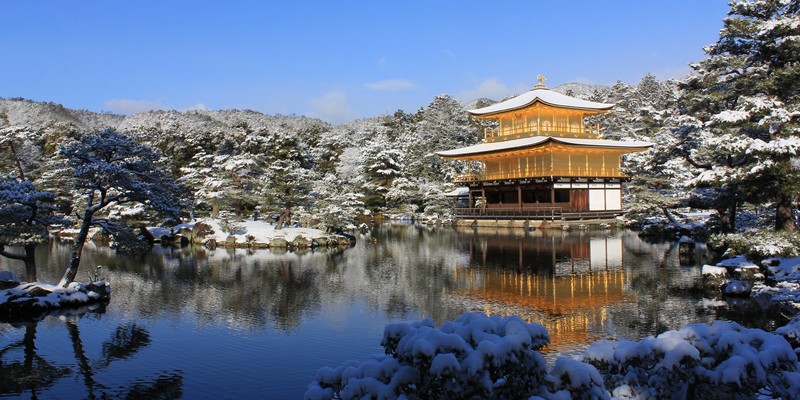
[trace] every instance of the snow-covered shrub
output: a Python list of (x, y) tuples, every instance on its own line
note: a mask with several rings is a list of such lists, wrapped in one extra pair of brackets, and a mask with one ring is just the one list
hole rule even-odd
[(752, 259), (757, 259), (778, 256), (783, 256), (792, 257), (800, 255), (797, 250), (800, 249), (800, 234), (794, 232), (757, 230), (736, 234), (728, 234), (712, 235), (708, 243), (713, 247), (720, 248), (728, 247), (737, 253), (746, 255)]
[(547, 377), (548, 384), (550, 392), (547, 397), (554, 399), (609, 399), (608, 393), (604, 388), (604, 384), (603, 377), (594, 366), (572, 359), (564, 357), (559, 357), (555, 363), (553, 369)]
[(517, 316), (504, 317), (467, 313), (437, 329), (430, 318), (416, 322), (393, 324), (386, 327), (382, 344), (387, 354), (362, 362), (350, 362), (334, 369), (322, 368), (306, 393), (307, 399), (330, 398), (394, 398), (403, 395), (425, 398), (455, 399), (460, 398), (520, 398), (535, 394), (546, 385), (546, 362), (538, 350), (549, 342), (549, 336), (545, 328), (538, 323), (527, 323)]
[(220, 226), (224, 232), (230, 235), (241, 235), (245, 234), (246, 230), (242, 229), (244, 228), (234, 220), (230, 219), (222, 219), (220, 222)]
[(747, 329), (735, 323), (717, 321), (710, 325), (693, 324), (676, 331), (670, 331), (636, 342), (624, 340), (595, 342), (587, 350), (581, 358), (596, 367), (604, 377), (606, 386), (618, 397), (647, 398), (727, 398), (742, 396), (751, 397), (759, 393), (769, 393), (774, 397), (793, 398), (800, 390), (800, 375), (798, 371), (797, 356), (784, 337), (757, 329)]
[(800, 314), (798, 314), (786, 325), (777, 329), (776, 329), (775, 333), (780, 335), (784, 337), (795, 349), (796, 353), (800, 354)]

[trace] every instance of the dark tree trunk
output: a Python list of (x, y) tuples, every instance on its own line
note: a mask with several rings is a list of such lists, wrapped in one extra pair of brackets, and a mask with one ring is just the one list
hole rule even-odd
[(76, 322), (68, 319), (66, 323), (70, 338), (72, 342), (74, 354), (78, 362), (80, 371), (83, 376), (85, 385), (87, 390), (88, 398), (94, 398), (94, 391), (96, 384), (94, 380), (93, 371), (89, 360), (85, 353), (80, 336), (80, 332)]
[(24, 262), (26, 269), (26, 280), (29, 282), (33, 282), (37, 280), (37, 271), (35, 258), (35, 254), (36, 244), (30, 244), (25, 246), (24, 245), (25, 255)]
[(89, 230), (91, 224), (93, 213), (87, 209), (84, 214), (82, 221), (80, 230), (75, 240), (75, 241), (69, 263), (63, 277), (59, 283), (59, 286), (65, 287), (74, 280), (77, 274), (78, 267), (80, 263), (82, 250), (87, 239)]
[(793, 216), (793, 199), (789, 196), (782, 192), (779, 192), (776, 199), (775, 231), (797, 231), (798, 229)]
[(30, 244), (25, 246), (24, 247), (25, 254), (11, 253), (5, 250), (3, 246), (0, 246), (0, 255), (13, 259), (23, 261), (26, 271), (26, 282), (32, 282), (36, 281), (37, 269), (36, 271), (35, 252), (36, 244)]
[(243, 204), (240, 200), (236, 200), (234, 203), (234, 213), (236, 217), (237, 221), (239, 221), (239, 222), (243, 220), (244, 208)]
[(291, 212), (291, 208), (287, 207), (281, 215), (276, 225), (276, 229), (282, 229), (286, 223), (290, 220)]
[(22, 167), (20, 159), (18, 156), (13, 143), (12, 141), (9, 145), (10, 145), (10, 149), (16, 164), (20, 177), (21, 180), (25, 180), (25, 176), (24, 171)]
[(26, 373), (32, 373), (34, 366), (34, 361), (37, 356), (35, 343), (37, 322), (27, 322), (25, 324), (26, 330), (23, 338), (24, 350), (24, 361), (23, 365)]
[(732, 203), (725, 208), (717, 210), (720, 219), (721, 225), (721, 229), (723, 233), (735, 233), (735, 220), (737, 212), (737, 203)]

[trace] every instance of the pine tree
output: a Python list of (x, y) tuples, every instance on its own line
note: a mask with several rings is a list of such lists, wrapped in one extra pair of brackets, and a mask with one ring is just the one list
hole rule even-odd
[[(23, 261), (26, 268), (26, 280), (30, 282), (37, 280), (35, 249), (37, 245), (47, 240), (47, 234), (46, 230), (49, 225), (62, 224), (66, 221), (54, 213), (55, 209), (53, 205), (56, 196), (52, 193), (37, 190), (30, 182), (14, 178), (7, 178), (0, 181), (0, 255), (10, 258)], [(6, 246), (22, 247), (25, 253), (14, 253), (7, 250)]]
[(107, 130), (97, 134), (86, 135), (82, 139), (61, 148), (60, 153), (68, 162), (73, 171), (76, 188), (83, 196), (85, 208), (81, 217), (81, 226), (75, 241), (69, 264), (59, 285), (66, 286), (75, 279), (80, 261), (83, 247), (88, 236), (89, 228), (93, 225), (99, 225), (108, 230), (118, 230), (124, 227), (99, 218), (95, 218), (95, 214), (109, 205), (137, 202), (145, 204), (165, 216), (177, 219), (186, 203), (185, 190), (171, 174), (167, 173), (160, 164), (160, 156), (148, 147), (135, 142), (130, 137), (112, 130)]
[(697, 187), (710, 187), (716, 192), (711, 200), (718, 209), (728, 208), (726, 219), (733, 223), (738, 205), (744, 201), (771, 202), (776, 205), (775, 226), (776, 230), (797, 230), (792, 215), (793, 204), (800, 195), (800, 168), (795, 161), (800, 151), (800, 52), (800, 0), (744, 0), (733, 2), (717, 42), (705, 48), (708, 58), (692, 66), (696, 73), (681, 84), (686, 93), (683, 103), (684, 111), (702, 122), (701, 128), (684, 130), (685, 143), (692, 143), (684, 153), (692, 165), (703, 170), (695, 180)]

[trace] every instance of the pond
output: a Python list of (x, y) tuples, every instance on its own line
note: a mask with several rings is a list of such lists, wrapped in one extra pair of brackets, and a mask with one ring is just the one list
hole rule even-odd
[[(501, 315), (516, 314), (546, 326), (553, 342), (543, 352), (550, 362), (558, 355), (575, 354), (595, 340), (613, 338), (637, 339), (693, 323), (723, 319), (773, 331), (785, 321), (753, 300), (704, 299), (699, 266), (711, 260), (700, 245), (692, 256), (682, 257), (674, 242), (645, 242), (631, 231), (588, 231), (475, 229), (386, 224), (360, 236), (355, 247), (341, 250), (286, 252), (159, 247), (143, 257), (118, 257), (109, 248), (87, 245), (78, 276), (80, 280), (98, 264), (112, 286), (112, 300), (107, 306), (45, 317), (39, 322), (0, 325), (0, 397), (43, 398), (153, 397), (170, 398), (300, 398), (318, 369), (383, 352), (380, 343), (385, 324), (431, 317), (437, 324), (471, 310)], [(36, 250), (41, 280), (58, 281), (70, 252), (69, 244), (54, 241)], [(23, 264), (0, 257), (0, 270), (9, 269), (23, 276)]]

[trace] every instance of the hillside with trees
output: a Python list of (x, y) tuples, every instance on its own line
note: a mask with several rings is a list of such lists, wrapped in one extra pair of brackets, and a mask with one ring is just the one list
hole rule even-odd
[[(440, 95), (414, 113), (398, 111), (337, 126), (305, 116), (269, 115), (249, 110), (196, 111), (154, 111), (126, 116), (71, 110), (57, 104), (0, 98), (0, 171), (4, 176), (31, 181), (38, 190), (59, 194), (56, 203), (63, 214), (72, 216), (77, 199), (58, 149), (88, 134), (111, 128), (163, 153), (168, 164), (162, 166), (188, 186), (194, 200), (186, 215), (240, 218), (256, 213), (265, 218), (276, 218), (280, 225), (291, 222), (314, 226), (340, 226), (354, 223), (359, 217), (380, 214), (422, 215), (447, 219), (450, 212), (445, 193), (454, 189), (451, 178), (467, 169), (463, 163), (442, 161), (434, 152), (479, 143), (485, 123), (470, 118), (465, 109), (491, 104), (493, 100), (477, 99), (465, 106), (448, 95)], [(733, 235), (751, 229), (797, 231), (795, 212), (800, 188), (797, 157), (800, 146), (798, 139), (800, 52), (796, 38), (800, 31), (795, 3), (759, 1), (734, 4), (716, 43), (706, 48), (708, 57), (691, 66), (695, 72), (680, 80), (661, 81), (648, 73), (636, 85), (618, 81), (610, 87), (569, 83), (552, 89), (569, 95), (616, 105), (611, 112), (588, 119), (587, 124), (598, 124), (605, 139), (654, 142), (652, 150), (628, 155), (623, 166), (630, 177), (624, 200), (631, 225), (658, 233), (692, 234), (725, 233), (717, 240), (731, 244), (743, 237)], [(108, 207), (109, 218), (148, 218), (128, 211), (137, 205)], [(698, 224), (689, 216), (697, 209), (710, 217)]]

